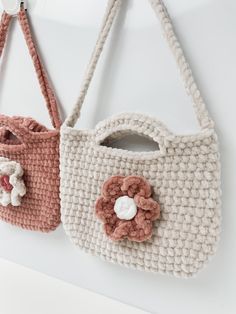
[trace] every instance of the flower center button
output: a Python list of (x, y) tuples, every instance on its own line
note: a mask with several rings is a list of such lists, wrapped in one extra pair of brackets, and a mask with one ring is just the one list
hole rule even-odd
[(114, 206), (114, 210), (118, 218), (124, 220), (130, 220), (134, 218), (137, 212), (137, 207), (134, 201), (134, 199), (127, 196), (122, 196), (118, 198), (117, 199)]

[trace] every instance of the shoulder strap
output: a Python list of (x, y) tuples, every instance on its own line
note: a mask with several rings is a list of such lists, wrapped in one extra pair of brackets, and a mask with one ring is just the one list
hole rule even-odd
[[(213, 122), (210, 118), (207, 111), (202, 97), (194, 79), (189, 65), (187, 62), (180, 44), (174, 31), (172, 23), (165, 6), (161, 0), (149, 0), (151, 5), (159, 19), (165, 36), (167, 40), (175, 58), (184, 82), (187, 93), (191, 96), (197, 118), (199, 122), (201, 129), (205, 129), (213, 127)], [(71, 113), (65, 121), (65, 125), (73, 128), (79, 117), (81, 109), (90, 84), (96, 68), (96, 66), (115, 17), (117, 14), (122, 0), (109, 0), (107, 9), (105, 13), (105, 17), (101, 28), (95, 48), (92, 55), (83, 81), (82, 86), (78, 100)]]
[(0, 25), (0, 57), (1, 57), (3, 49), (5, 45), (7, 33), (10, 25), (11, 20), (11, 16), (4, 12), (2, 15)]
[[(43, 95), (46, 102), (48, 111), (51, 119), (52, 124), (56, 129), (60, 129), (61, 123), (57, 101), (53, 91), (49, 83), (46, 72), (38, 55), (36, 47), (33, 40), (26, 12), (26, 10), (22, 7), (17, 15), (17, 18), (19, 22), (25, 38), (28, 48), (30, 55), (31, 55), (34, 66), (40, 86)], [(13, 17), (5, 12), (3, 12), (0, 24), (0, 58), (2, 53), (6, 40), (7, 35), (12, 18)]]

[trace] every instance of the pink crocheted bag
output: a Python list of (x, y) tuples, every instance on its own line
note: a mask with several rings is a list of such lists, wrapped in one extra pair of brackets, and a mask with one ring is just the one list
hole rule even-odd
[[(47, 107), (54, 129), (52, 130), (48, 129), (31, 118), (19, 117), (11, 117), (0, 115), (0, 219), (26, 229), (48, 232), (55, 229), (60, 222), (59, 180), (59, 130), (61, 123), (56, 99), (48, 81), (47, 76), (39, 57), (34, 43), (32, 37), (25, 9), (22, 7), (17, 15), (17, 17), (24, 35), (35, 68), (42, 93), (46, 101)], [(1, 57), (12, 17), (4, 12), (1, 19), (0, 28), (0, 55)]]

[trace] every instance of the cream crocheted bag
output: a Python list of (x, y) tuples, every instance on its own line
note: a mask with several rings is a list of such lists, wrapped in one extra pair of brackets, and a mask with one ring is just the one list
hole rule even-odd
[[(101, 122), (92, 130), (77, 130), (73, 128), (79, 116), (82, 105), (105, 42), (121, 1), (111, 0), (109, 4), (98, 40), (90, 62), (79, 99), (72, 113), (66, 120), (61, 130), (60, 158), (61, 183), (60, 188), (62, 221), (66, 232), (74, 244), (86, 251), (99, 256), (105, 260), (141, 270), (165, 273), (183, 277), (188, 277), (199, 271), (215, 252), (220, 230), (220, 168), (217, 138), (212, 121), (209, 117), (202, 98), (194, 80), (189, 66), (174, 32), (170, 18), (161, 0), (149, 0), (161, 23), (166, 38), (175, 57), (186, 86), (187, 91), (191, 97), (201, 129), (199, 133), (192, 135), (178, 135), (173, 133), (158, 120), (141, 114), (124, 113)], [(113, 140), (131, 133), (143, 135), (157, 142), (159, 149), (153, 152), (137, 153), (101, 145), (108, 140)]]

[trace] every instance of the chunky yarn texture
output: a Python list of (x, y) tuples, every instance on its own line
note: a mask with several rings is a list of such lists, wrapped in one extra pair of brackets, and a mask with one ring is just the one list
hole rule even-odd
[[(97, 63), (115, 15), (120, 4), (120, 0), (111, 0), (109, 4), (97, 43), (87, 70), (79, 99), (74, 109), (61, 128), (60, 157), (61, 184), (60, 188), (62, 221), (67, 234), (75, 245), (89, 253), (99, 256), (103, 259), (111, 262), (141, 270), (171, 274), (182, 277), (189, 277), (200, 271), (216, 250), (220, 229), (220, 168), (218, 142), (214, 128), (183, 52), (177, 39), (165, 7), (160, 0), (150, 1), (163, 26), (164, 33), (176, 59), (187, 90), (192, 99), (201, 130), (195, 135), (179, 135), (172, 132), (158, 120), (141, 114), (125, 113), (107, 119), (101, 122), (93, 130), (77, 130), (73, 128), (80, 114), (81, 108)], [(121, 241), (114, 241), (107, 236), (103, 229), (103, 222), (96, 217), (95, 205), (100, 196), (103, 184), (113, 176), (137, 176), (145, 178), (153, 188), (152, 198), (160, 205), (160, 218), (153, 222), (152, 237), (143, 242), (135, 242), (125, 238)], [(138, 134), (148, 137), (158, 144), (159, 150), (151, 152), (138, 153), (109, 147), (102, 145), (108, 138), (115, 140), (125, 134)], [(97, 212), (103, 208), (97, 206)]]
[[(21, 191), (22, 197), (20, 201), (15, 203), (0, 205), (0, 219), (12, 224), (26, 229), (47, 232), (55, 229), (60, 222), (59, 178), (59, 129), (61, 124), (56, 101), (54, 94), (48, 82), (45, 71), (37, 53), (31, 34), (25, 10), (22, 8), (17, 17), (23, 31), (36, 72), (45, 101), (55, 130), (51, 130), (41, 125), (32, 118), (16, 117), (10, 117), (0, 114), (0, 156), (6, 158), (13, 163), (19, 164), (23, 170), (23, 180), (26, 191)], [(12, 17), (3, 12), (0, 28), (0, 56), (1, 56)], [(2, 188), (10, 189), (6, 175), (9, 173), (0, 173), (4, 177)]]

